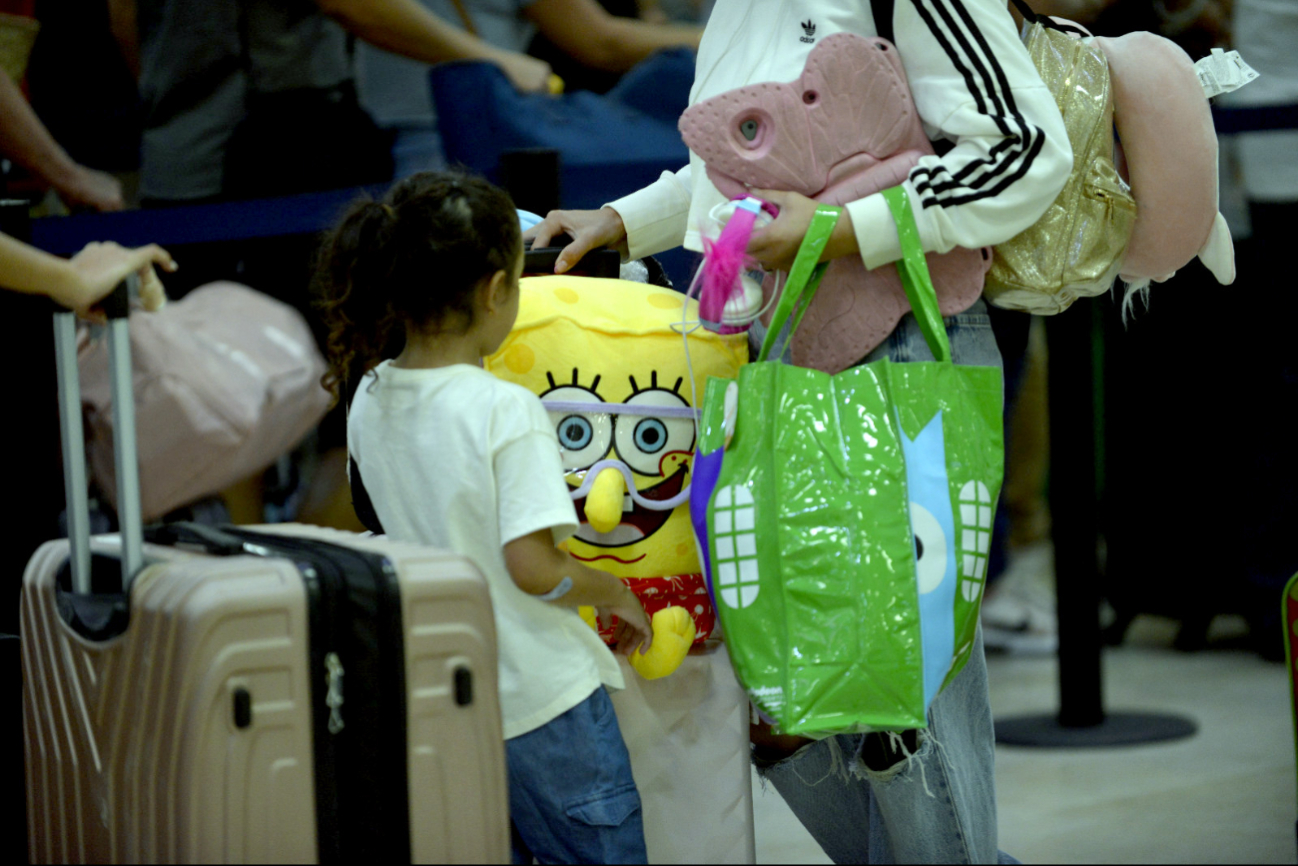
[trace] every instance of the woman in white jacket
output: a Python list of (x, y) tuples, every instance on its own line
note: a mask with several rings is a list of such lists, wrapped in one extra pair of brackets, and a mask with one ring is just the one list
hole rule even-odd
[[(941, 154), (922, 157), (904, 182), (926, 252), (989, 246), (1011, 238), (1035, 222), (1059, 193), (1072, 166), (1072, 155), (1060, 113), (1026, 52), (1003, 0), (808, 0), (717, 0), (700, 45), (691, 104), (749, 84), (797, 80), (815, 43), (832, 33), (888, 34), (873, 18), (892, 5), (891, 28), (926, 133)], [(816, 742), (759, 736), (754, 739), (754, 760), (834, 862), (1014, 862), (998, 851), (993, 773), (994, 741), (980, 634), (967, 668), (932, 702), (927, 730), (900, 735), (837, 736)], [(633, 259), (681, 245), (699, 251), (707, 213), (724, 198), (709, 181), (700, 158), (692, 153), (690, 165), (596, 211), (555, 211), (526, 235), (542, 247), (561, 231), (573, 237), (555, 265), (563, 273), (589, 249), (613, 245)], [(880, 194), (848, 203), (822, 258), (859, 255), (868, 269), (895, 262), (901, 255), (892, 215)], [(780, 217), (753, 237), (748, 252), (769, 269), (788, 270), (810, 222), (816, 203), (796, 193), (754, 190), (780, 208)], [(982, 299), (946, 320), (954, 357), (959, 364), (1001, 364)], [(909, 313), (889, 336), (861, 359), (927, 360), (932, 356)]]

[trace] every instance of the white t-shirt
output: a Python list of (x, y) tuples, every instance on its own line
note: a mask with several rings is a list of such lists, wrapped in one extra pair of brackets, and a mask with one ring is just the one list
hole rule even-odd
[[(1028, 55), (1003, 0), (897, 0), (893, 18), (895, 40), (926, 135), (956, 142), (948, 154), (922, 157), (902, 186), (909, 195), (924, 250), (945, 253), (957, 246), (972, 249), (1005, 241), (1034, 224), (1062, 189), (1072, 165), (1072, 152), (1060, 111)], [(758, 83), (796, 81), (813, 49), (827, 35), (844, 32), (870, 37), (878, 34), (869, 0), (716, 0), (699, 48), (690, 105), (733, 89)], [(639, 258), (681, 245), (701, 251), (700, 228), (707, 229), (707, 213), (725, 199), (707, 177), (702, 159), (691, 152), (691, 165), (609, 205), (620, 213), (627, 230), (630, 258)], [(863, 262), (870, 269), (900, 259), (900, 247), (891, 211), (880, 193), (847, 204)]]
[(576, 514), (563, 474), (556, 432), (538, 397), (523, 387), (500, 380), (480, 368), (462, 364), (430, 369), (399, 369), (385, 361), (357, 388), (348, 419), (348, 445), (382, 525), (391, 539), (439, 546), (468, 556), (486, 576), (494, 611), (499, 649), (499, 687), (505, 739), (532, 731), (578, 704), (602, 684), (622, 689), (624, 681), (614, 655), (572, 609), (543, 602), (518, 588), (508, 573), (503, 550), (504, 544), (542, 529), (552, 529), (556, 544), (577, 530)]

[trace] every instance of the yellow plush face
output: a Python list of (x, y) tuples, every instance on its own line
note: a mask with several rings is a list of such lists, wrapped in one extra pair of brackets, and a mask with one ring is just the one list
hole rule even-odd
[[(670, 290), (627, 281), (579, 277), (550, 276), (522, 279), (519, 316), (513, 331), (485, 366), (497, 376), (522, 385), (540, 396), (554, 422), (568, 482), (582, 527), (567, 544), (571, 555), (620, 577), (645, 577), (697, 573), (700, 569), (689, 518), (687, 496), (695, 444), (694, 398), (701, 399), (708, 376), (734, 377), (748, 356), (745, 335), (720, 336), (697, 328), (688, 336), (694, 387), (681, 330), (684, 296)], [(683, 320), (697, 320), (697, 306), (692, 300)]]

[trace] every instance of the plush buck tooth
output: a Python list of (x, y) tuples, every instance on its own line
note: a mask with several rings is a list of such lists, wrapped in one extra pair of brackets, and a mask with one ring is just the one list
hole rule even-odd
[(628, 494), (624, 494), (623, 511), (625, 513), (633, 511), (634, 507), (633, 499), (629, 493)]

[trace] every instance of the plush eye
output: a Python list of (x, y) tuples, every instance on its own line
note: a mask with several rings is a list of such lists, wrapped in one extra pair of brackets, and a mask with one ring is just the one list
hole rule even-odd
[(569, 415), (559, 421), (557, 429), (558, 438), (562, 448), (571, 451), (579, 451), (587, 447), (593, 439), (593, 423), (587, 418), (580, 415)]
[(747, 141), (753, 141), (756, 137), (760, 127), (758, 121), (754, 119), (749, 119), (742, 122), (739, 127), (741, 133)]
[[(612, 442), (613, 426), (609, 413), (599, 411), (600, 407), (607, 405), (593, 391), (579, 386), (562, 386), (551, 390), (542, 395), (555, 429), (560, 446), (563, 465), (569, 471), (585, 469), (608, 454)], [(576, 411), (572, 408), (549, 408), (552, 403), (591, 404), (591, 411)]]
[[(615, 439), (618, 454), (637, 474), (657, 477), (661, 471), (660, 464), (662, 457), (671, 452), (692, 451), (694, 445), (695, 425), (691, 417), (672, 414), (658, 415), (635, 415), (628, 413), (619, 416)], [(640, 408), (661, 407), (665, 409), (688, 408), (688, 403), (674, 392), (664, 389), (652, 388), (635, 393), (624, 405)]]
[(633, 438), (636, 448), (646, 454), (656, 454), (665, 447), (668, 437), (668, 432), (664, 422), (655, 418), (644, 418), (635, 425)]
[(918, 593), (923, 594), (931, 592), (940, 585), (946, 574), (948, 562), (946, 535), (938, 521), (924, 506), (912, 501), (910, 505), (911, 522), (915, 537), (917, 560), (917, 575)]

